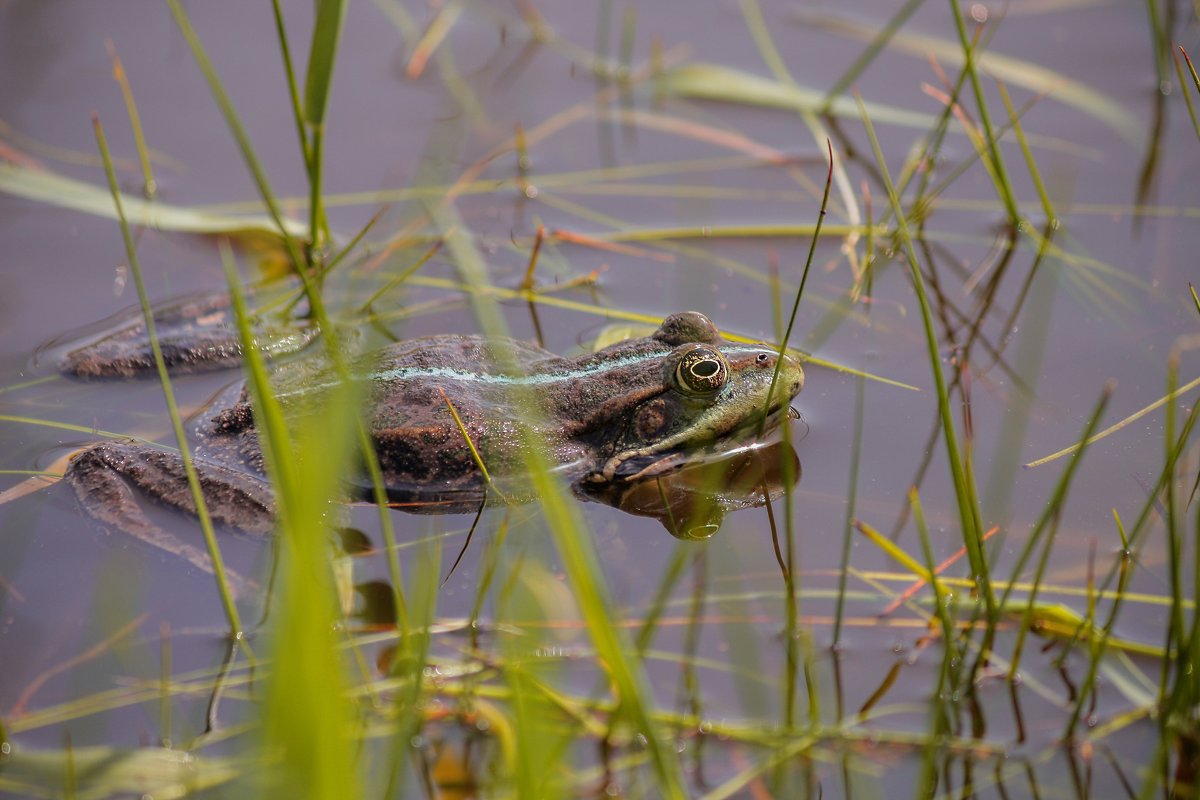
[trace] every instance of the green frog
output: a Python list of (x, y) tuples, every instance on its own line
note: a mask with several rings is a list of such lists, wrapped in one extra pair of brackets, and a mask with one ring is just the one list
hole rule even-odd
[[(669, 316), (651, 336), (626, 340), (589, 354), (567, 359), (524, 341), (467, 335), (427, 336), (392, 345), (353, 365), (369, 403), (364, 413), (390, 500), (426, 512), (475, 510), (486, 494), (485, 482), (463, 430), (498, 485), (524, 471), (526, 442), (539, 443), (565, 478), (584, 489), (664, 475), (686, 464), (697, 450), (746, 441), (781, 424), (805, 379), (799, 362), (783, 355), (772, 399), (767, 398), (780, 354), (769, 346), (729, 343), (703, 313), (683, 312)], [(137, 496), (195, 513), (180, 455), (144, 444), (107, 440), (75, 455), (65, 476), (90, 514), (203, 566), (207, 557), (154, 525)], [(207, 505), (215, 521), (251, 533), (268, 533), (273, 526), (273, 506), (247, 391), (240, 384), (225, 391), (195, 427), (196, 461)], [(329, 370), (301, 372), (277, 386), (284, 408), (318, 408), (321, 392), (335, 385)], [(88, 375), (105, 375), (100, 358), (84, 349), (70, 353), (65, 365), (87, 363)], [(149, 363), (122, 355), (114, 372), (127, 375), (130, 363)], [(352, 477), (349, 484), (366, 494), (370, 481)], [(229, 358), (231, 346), (215, 350)]]

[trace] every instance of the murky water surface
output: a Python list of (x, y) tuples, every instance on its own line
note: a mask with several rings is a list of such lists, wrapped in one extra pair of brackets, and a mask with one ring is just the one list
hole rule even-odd
[[(795, 111), (759, 104), (745, 85), (715, 100), (684, 96), (679, 84), (643, 77), (653, 55), (668, 67), (714, 65), (756, 76), (782, 94), (738, 4), (551, 2), (463, 5), (422, 71), (413, 57), (436, 8), (366, 0), (351, 6), (337, 70), (325, 149), (330, 228), (345, 242), (383, 208), (362, 255), (330, 280), (330, 300), (348, 309), (418, 258), (438, 233), (428, 214), (456, 181), (454, 232), (473, 236), (496, 288), (519, 288), (539, 224), (548, 232), (535, 279), (550, 292), (535, 306), (499, 293), (508, 330), (563, 354), (577, 353), (621, 315), (703, 310), (727, 332), (778, 342), (772, 272), (777, 267), (785, 314), (802, 272), (825, 175), (825, 143)], [(787, 501), (733, 511), (707, 542), (676, 541), (658, 520), (586, 503), (590, 536), (623, 620), (644, 621), (673, 565), (682, 564), (645, 663), (660, 705), (715, 725), (784, 723), (789, 671), (799, 682), (796, 719), (807, 725), (810, 690), (827, 731), (789, 779), (765, 771), (736, 789), (747, 796), (780, 779), (788, 796), (846, 797), (914, 786), (941, 654), (928, 629), (929, 593), (889, 611), (911, 573), (847, 524), (861, 519), (923, 560), (906, 493), (918, 482), (938, 562), (962, 547), (917, 298), (891, 238), (844, 233), (844, 226), (891, 219), (863, 124), (852, 114), (824, 122), (846, 180), (835, 186), (826, 225), (838, 227), (818, 245), (791, 343), (826, 362), (915, 387), (916, 391), (811, 362), (791, 432), (803, 475)], [(1188, 289), (1200, 244), (1196, 187), (1200, 150), (1171, 68), (1161, 97), (1144, 9), (1140, 4), (976, 4), (967, 13), (986, 17), (982, 82), (993, 126), (1007, 122), (997, 80), (1010, 90), (1047, 196), (1062, 223), (1039, 254), (1046, 216), (1025, 158), (1011, 134), (999, 147), (1026, 228), (1010, 248), (1004, 205), (960, 123), (952, 123), (928, 179), (947, 183), (924, 219), (919, 250), (947, 379), (965, 360), (973, 469), (997, 579), (1005, 579), (1067, 462), (1021, 466), (1075, 442), (1107, 380), (1117, 384), (1103, 424), (1122, 419), (1165, 395), (1170, 349), (1200, 326)], [(0, 721), (29, 749), (194, 741), (211, 718), (226, 728), (254, 714), (240, 688), (222, 701), (211, 686), (176, 696), (166, 732), (156, 692), (132, 699), (131, 689), (159, 679), (166, 640), (175, 675), (212, 675), (224, 659), (221, 608), (210, 576), (86, 517), (64, 484), (0, 503)], [(164, 204), (215, 212), (257, 211), (255, 188), (167, 7), (130, 2), (0, 3), (0, 158), (86, 182), (104, 197), (89, 114), (104, 121), (126, 190), (140, 191), (137, 155), (105, 43), (119, 52), (139, 107)], [(101, 215), (61, 207), (87, 195), (68, 191), (51, 204), (0, 191), (0, 471), (0, 491), (26, 485), (28, 470), (62, 471), (61, 458), (101, 430), (171, 441), (158, 382), (85, 382), (58, 377), (48, 351), (61, 336), (136, 304), (117, 223)], [(990, 676), (950, 729), (980, 739), (977, 752), (945, 751), (948, 793), (972, 780), (979, 796), (1124, 796), (1120, 781), (1139, 781), (1157, 728), (1132, 713), (1157, 691), (1158, 661), (1115, 653), (1104, 662), (1085, 753), (1058, 744), (1088, 660), (1083, 647), (1058, 664), (1062, 638), (1031, 638), (1017, 690)], [(1164, 414), (1155, 410), (1089, 449), (1062, 510), (1042, 598), (1086, 615), (1089, 579), (1107, 576), (1121, 544), (1112, 514), (1132, 525), (1163, 465)], [(208, 1), (187, 6), (274, 187), (298, 220), (307, 193), (268, 5)], [(854, 84), (869, 104), (891, 172), (897, 176), (943, 109), (944, 83), (960, 73), (954, 24), (945, 4), (925, 4)], [(598, 671), (537, 508), (485, 512), (474, 543), (438, 597), (438, 618), (453, 628), (472, 611), (484, 547), (505, 519), (507, 569), (524, 553), (536, 566), (522, 580), (548, 618), (564, 691), (592, 692)], [(820, 94), (835, 84), (897, 4), (762, 5), (767, 28), (795, 82)], [(480, 330), (452, 248), (443, 248), (407, 287), (386, 294), (363, 341)], [(137, 241), (151, 296), (161, 299), (225, 286), (213, 238), (138, 227)], [(1163, 643), (1168, 575), (1160, 523), (1154, 520), (1141, 548), (1115, 635), (1153, 648)], [(679, 740), (691, 792), (699, 796), (773, 753), (736, 738), (687, 735)], [(406, 566), (436, 537), (451, 560), (463, 543), (473, 515), (417, 516), (393, 513)], [(789, 663), (785, 589), (771, 527), (793, 531), (801, 667)], [(179, 402), (193, 412), (236, 376), (209, 373), (178, 378)], [(228, 558), (242, 574), (266, 576), (270, 548), (230, 535)], [(368, 597), (388, 575), (382, 556), (357, 558), (354, 577)], [(635, 81), (625, 85), (593, 70), (598, 46), (617, 70), (627, 47)], [(835, 619), (845, 537), (851, 568), (835, 656)], [(353, 507), (350, 523), (379, 545), (374, 509)], [(573, 757), (582, 768), (599, 764), (599, 743), (582, 739)], [(302, 9), (288, 9), (297, 52), (310, 35)], [(387, 258), (376, 258), (400, 229), (417, 240)], [(1194, 479), (1194, 447), (1177, 474), (1182, 498)], [(1200, 361), (1185, 348), (1178, 380), (1193, 381)], [(461, 632), (438, 640), (445, 658), (468, 642)], [(194, 522), (164, 513), (164, 524), (192, 536)], [(1012, 653), (1012, 623), (1006, 617), (997, 652)], [(960, 96), (972, 121), (980, 117), (968, 82)], [(553, 33), (540, 45), (529, 34), (533, 18)], [(870, 288), (855, 280), (874, 247)], [(523, 161), (510, 146), (516, 129), (527, 139)], [(951, 406), (961, 432), (965, 405), (957, 392)], [(969, 575), (961, 558), (945, 574)], [(584, 287), (560, 287), (596, 271)]]

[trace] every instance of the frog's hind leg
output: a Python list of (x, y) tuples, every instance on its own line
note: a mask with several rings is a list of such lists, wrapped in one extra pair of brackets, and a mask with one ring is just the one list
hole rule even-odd
[[(195, 514), (196, 508), (187, 480), (182, 458), (178, 454), (132, 443), (102, 442), (82, 451), (72, 459), (65, 476), (90, 515), (211, 573), (212, 568), (207, 552), (166, 531), (150, 520), (138, 498), (139, 493), (164, 505)], [(274, 503), (268, 487), (262, 480), (222, 466), (204, 463), (197, 467), (206, 504), (212, 521), (255, 534), (268, 534), (273, 527)], [(233, 583), (245, 585), (245, 580), (238, 578)]]
[[(222, 292), (184, 296), (155, 306), (153, 311), (158, 341), (167, 368), (173, 375), (233, 368), (241, 363), (243, 351), (228, 295)], [(59, 367), (65, 374), (88, 379), (129, 377), (153, 375), (157, 366), (140, 308), (122, 314), (116, 323), (103, 331), (68, 345), (71, 349), (61, 355)], [(255, 320), (252, 324), (255, 339), (269, 358), (299, 352), (319, 333), (315, 325), (299, 321), (276, 324)]]

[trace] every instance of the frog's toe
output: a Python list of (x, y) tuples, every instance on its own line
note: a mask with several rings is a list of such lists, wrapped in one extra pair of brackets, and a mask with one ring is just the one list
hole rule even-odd
[(688, 463), (684, 453), (676, 451), (650, 453), (623, 453), (609, 459), (601, 471), (589, 475), (588, 480), (593, 483), (601, 483), (617, 481), (635, 482), (655, 477), (659, 477), (676, 471)]

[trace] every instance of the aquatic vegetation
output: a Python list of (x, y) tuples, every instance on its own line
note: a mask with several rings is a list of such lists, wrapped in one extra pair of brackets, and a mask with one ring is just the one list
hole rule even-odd
[[(123, 256), (89, 242), (82, 253), (126, 262), (112, 280), (133, 282), (152, 342), (155, 298), (185, 287), (227, 288), (262, 452), (279, 508), (275, 544), (248, 543), (199, 520), (213, 577), (102, 536), (51, 485), (74, 449), (100, 438), (170, 439), (188, 461), (187, 421), (219, 384), (211, 375), (168, 375), (160, 352), (154, 393), (46, 374), (61, 340), (0, 373), (0, 672), (0, 791), (21, 795), (526, 796), (1192, 796), (1200, 767), (1197, 488), (1194, 363), (1200, 300), (1184, 291), (1200, 210), (1187, 176), (1200, 156), (1199, 77), (1171, 43), (1193, 11), (1147, 3), (1148, 30), (1127, 24), (1119, 7), (1012, 5), (1003, 19), (982, 6), (904, 4), (884, 23), (794, 12), (748, 0), (720, 11), (689, 10), (721, 35), (709, 40), (675, 10), (600, 3), (594, 20), (527, 3), (359, 4), (318, 0), (311, 15), (273, 2), (270, 20), (245, 17), (246, 31), (274, 34), (278, 47), (236, 53), (214, 32), (220, 13), (168, 0), (193, 89), (158, 83), (139, 42), (116, 38), (103, 55), (116, 74), (112, 103), (95, 84), (99, 160), (0, 127), (0, 190), (15, 207), (71, 215), (87, 236), (119, 237)], [(731, 342), (761, 341), (804, 361), (808, 382), (796, 421), (754, 462), (723, 451), (684, 477), (659, 475), (636, 496), (605, 499), (628, 512), (580, 503), (537, 441), (518, 449), (534, 502), (439, 516), (395, 513), (352, 377), (358, 355), (384, 343), (452, 331), (536, 340), (550, 352), (585, 351), (650, 333), (669, 312), (695, 305), (710, 313)], [(321, 331), (311, 350), (332, 392), (319, 418), (290, 418), (278, 396), (289, 363), (267, 365), (262, 329)], [(164, 98), (180, 91), (196, 104), (205, 146), (163, 138)], [(463, 397), (442, 396), (490, 492), (504, 493), (462, 415)], [(1130, 86), (1108, 78), (1135, 62), (1158, 90), (1136, 110)], [(370, 507), (340, 504), (345, 475), (361, 462)], [(37, 273), (55, 242), (39, 241), (12, 263)], [(49, 642), (51, 614), (84, 622)], [(235, 598), (229, 584), (243, 574), (260, 590)], [(515, 398), (513, 416), (539, 414), (534, 398)], [(204, 509), (198, 477), (188, 468), (192, 503)], [(191, 174), (154, 148), (180, 149)]]

